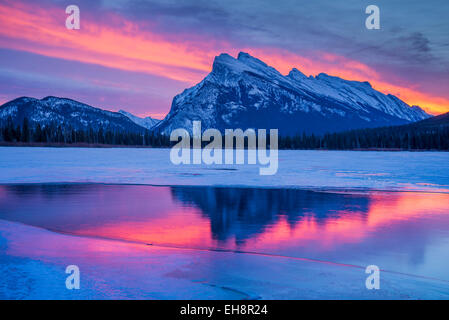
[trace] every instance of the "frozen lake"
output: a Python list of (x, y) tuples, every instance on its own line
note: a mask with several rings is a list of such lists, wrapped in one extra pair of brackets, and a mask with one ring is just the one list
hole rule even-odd
[(286, 187), (338, 189), (363, 189), (428, 191), (449, 192), (449, 152), (365, 152), (343, 151), (317, 151), (283, 150), (279, 151), (279, 166), (277, 174), (270, 176), (259, 176), (259, 165), (174, 165), (170, 162), (169, 149), (145, 149), (123, 148), (97, 149), (90, 148), (26, 148), (0, 147), (0, 184), (11, 183), (80, 182), (121, 183), (162, 185), (192, 185)]
[[(449, 299), (449, 232), (448, 153), (281, 151), (278, 175), (260, 177), (257, 166), (175, 166), (169, 162), (168, 150), (150, 149), (0, 148), (0, 298), (46, 298), (69, 299), (86, 298), (221, 299), (352, 299), (394, 299)], [(65, 266), (78, 264), (82, 275), (81, 290), (71, 291), (65, 288)], [(381, 290), (365, 289), (365, 267), (373, 264), (381, 269)]]

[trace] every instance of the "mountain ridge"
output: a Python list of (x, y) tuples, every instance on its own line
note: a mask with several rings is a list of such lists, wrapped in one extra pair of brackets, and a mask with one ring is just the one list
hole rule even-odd
[(322, 134), (328, 132), (337, 132), (349, 129), (405, 124), (431, 117), (419, 107), (411, 107), (395, 96), (382, 93), (372, 88), (369, 82), (350, 81), (322, 73), (316, 76), (307, 76), (294, 67), (285, 77), (279, 71), (247, 53), (240, 52), (236, 59), (225, 52), (215, 57), (211, 72), (199, 83), (174, 97), (170, 111), (164, 119), (152, 129), (167, 135), (174, 129), (184, 128), (191, 132), (192, 120), (202, 121), (202, 129), (215, 128), (222, 131), (226, 128), (279, 128), (281, 134), (292, 135), (304, 132)]
[(25, 117), (31, 126), (39, 125), (44, 126), (54, 123), (63, 127), (70, 127), (76, 130), (85, 130), (91, 128), (95, 130), (99, 129), (117, 131), (140, 133), (144, 133), (146, 129), (133, 122), (126, 116), (122, 114), (97, 108), (77, 101), (72, 99), (50, 96), (40, 99), (24, 96), (12, 100), (0, 106), (0, 122), (5, 123), (10, 118), (15, 126), (22, 124)]
[(281, 135), (291, 136), (303, 133), (321, 134), (366, 128), (401, 125), (429, 118), (430, 116), (417, 106), (411, 107), (394, 95), (382, 93), (374, 89), (368, 81), (357, 81), (347, 80), (321, 73), (315, 76), (307, 76), (295, 67), (286, 75), (282, 75), (279, 71), (247, 53), (239, 52), (237, 59), (226, 53), (221, 54), (214, 58), (211, 72), (199, 83), (174, 97), (170, 111), (164, 119), (140, 118), (126, 111), (113, 112), (90, 106), (72, 99), (49, 96), (39, 100), (31, 97), (19, 97), (0, 106), (0, 122), (5, 122), (10, 115), (15, 125), (21, 124), (26, 116), (32, 125), (39, 123), (44, 126), (51, 122), (77, 129), (85, 129), (90, 126), (95, 130), (101, 128), (114, 131), (137, 132), (141, 133), (149, 129), (155, 134), (169, 135), (173, 129), (184, 128), (191, 132), (193, 120), (201, 121), (203, 131), (209, 128), (216, 128), (220, 130), (238, 128), (245, 129), (250, 128), (279, 129)]
[(162, 120), (152, 118), (150, 117), (146, 117), (142, 118), (135, 115), (122, 109), (117, 112), (124, 115), (130, 119), (130, 120), (144, 128), (149, 129), (150, 129)]

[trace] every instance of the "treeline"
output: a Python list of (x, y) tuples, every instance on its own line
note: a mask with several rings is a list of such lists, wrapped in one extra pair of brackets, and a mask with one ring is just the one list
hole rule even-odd
[(148, 129), (144, 133), (124, 132), (110, 130), (106, 130), (100, 127), (97, 131), (92, 128), (84, 130), (75, 129), (54, 123), (44, 126), (38, 124), (34, 127), (30, 125), (28, 119), (24, 118), (22, 125), (14, 126), (12, 119), (8, 118), (7, 122), (0, 126), (0, 141), (3, 142), (28, 144), (26, 143), (71, 144), (95, 144), (116, 145), (149, 146), (156, 147), (169, 146), (169, 138), (159, 135), (154, 135)]
[[(390, 149), (407, 150), (449, 150), (449, 125), (444, 125), (429, 127), (421, 127), (413, 125), (355, 130), (339, 133), (327, 134), (320, 136), (303, 134), (290, 137), (279, 137), (279, 149), (313, 149), (336, 150)], [(141, 133), (106, 130), (102, 128), (95, 130), (91, 128), (84, 130), (79, 130), (54, 123), (44, 126), (30, 126), (28, 119), (24, 119), (22, 125), (14, 126), (13, 122), (10, 117), (5, 123), (0, 123), (0, 142), (28, 144), (36, 143), (41, 144), (94, 144), (136, 146), (169, 147), (177, 142), (169, 142), (169, 137), (154, 133), (147, 130)], [(203, 143), (204, 147), (209, 143)]]
[(293, 137), (283, 137), (279, 139), (279, 149), (317, 149), (340, 150), (369, 149), (388, 149), (411, 150), (449, 150), (449, 126), (435, 127), (437, 128), (392, 127), (354, 130), (340, 133), (326, 134), (322, 136), (308, 135), (304, 134)]

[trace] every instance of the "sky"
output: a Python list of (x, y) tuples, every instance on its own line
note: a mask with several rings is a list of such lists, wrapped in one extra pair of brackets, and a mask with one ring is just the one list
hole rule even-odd
[[(98, 107), (114, 111), (123, 109), (140, 116), (150, 116), (161, 119), (168, 113), (173, 97), (202, 80), (211, 70), (214, 57), (224, 52), (235, 56), (241, 51), (247, 52), (286, 74), (295, 67), (307, 75), (316, 75), (322, 72), (350, 80), (369, 81), (378, 91), (394, 94), (411, 105), (419, 105), (432, 115), (449, 111), (449, 1), (350, 0), (341, 1), (319, 0), (181, 0), (111, 0), (105, 1), (83, 0), (0, 0), (0, 104), (21, 96), (40, 98), (51, 95), (70, 98)], [(365, 26), (366, 6), (376, 4), (380, 10), (380, 30), (368, 30)], [(66, 29), (66, 6), (75, 4), (80, 8), (80, 30)]]

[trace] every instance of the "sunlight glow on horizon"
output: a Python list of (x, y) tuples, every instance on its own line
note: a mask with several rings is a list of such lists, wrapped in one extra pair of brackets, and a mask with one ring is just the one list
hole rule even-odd
[[(0, 47), (29, 52), (49, 57), (75, 61), (133, 72), (140, 72), (167, 78), (185, 83), (186, 87), (192, 86), (200, 81), (210, 72), (214, 56), (222, 52), (236, 52), (232, 44), (225, 41), (210, 42), (205, 39), (201, 41), (190, 41), (180, 38), (169, 41), (165, 35), (143, 30), (138, 24), (117, 15), (110, 15), (110, 25), (99, 24), (84, 16), (80, 30), (66, 30), (64, 23), (66, 15), (58, 7), (47, 8), (31, 7), (15, 1), (14, 5), (0, 5)], [(410, 105), (418, 105), (431, 114), (449, 112), (449, 97), (439, 97), (419, 90), (416, 85), (404, 83), (399, 84), (391, 83), (380, 73), (361, 62), (325, 52), (317, 52), (314, 60), (279, 48), (261, 48), (243, 48), (237, 51), (245, 51), (260, 59), (286, 75), (294, 66), (307, 75), (323, 72), (349, 80), (369, 81), (376, 90), (395, 95)], [(149, 110), (139, 114), (159, 118), (165, 114)], [(170, 105), (165, 106), (168, 114)]]

